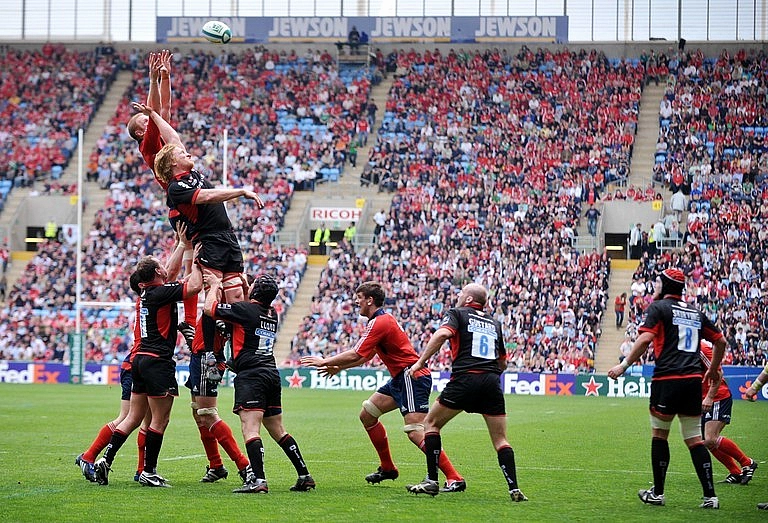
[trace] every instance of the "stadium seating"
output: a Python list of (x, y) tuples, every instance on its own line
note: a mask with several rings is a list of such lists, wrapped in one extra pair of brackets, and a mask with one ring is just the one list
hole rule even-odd
[[(282, 162), (293, 154), (295, 164), (314, 169), (330, 168), (336, 178), (344, 164), (344, 155), (336, 145), (340, 141), (349, 142), (361, 111), (366, 107), (370, 82), (362, 70), (346, 70), (340, 75), (326, 58), (311, 64), (305, 60), (282, 64), (270, 71), (268, 64), (281, 58), (258, 48), (241, 54), (223, 54), (227, 59), (199, 51), (172, 64), (177, 105), (171, 119), (192, 153), (201, 160), (201, 168), (214, 180), (221, 180), (222, 164), (217, 137), (225, 127), (236, 130), (231, 135), (229, 185), (254, 187), (266, 204), (262, 211), (238, 202), (227, 205), (246, 257), (246, 272), (253, 274), (268, 270), (274, 272), (282, 286), (274, 307), (281, 316), (291, 304), (307, 262), (305, 249), (285, 249), (273, 243), (273, 236), (281, 227), (293, 193), (292, 170)], [(129, 117), (127, 100), (147, 98), (147, 70), (139, 67), (118, 111), (106, 128), (89, 160), (89, 178), (110, 192), (106, 205), (95, 212), (94, 226), (85, 243), (83, 301), (133, 301), (127, 285), (129, 272), (142, 255), (168, 252), (174, 241), (167, 226), (165, 200), (123, 126)], [(43, 310), (71, 321), (72, 300), (74, 277), (74, 257), (71, 247), (53, 242), (41, 245), (24, 278), (10, 291), (11, 312), (27, 309)], [(127, 314), (108, 312), (88, 312), (83, 316), (88, 325), (104, 321), (109, 329), (119, 329), (123, 349), (132, 343)], [(90, 361), (114, 360), (110, 338), (101, 339), (87, 354)], [(177, 358), (183, 362), (187, 352), (180, 337), (177, 344)], [(289, 133), (280, 124), (300, 123)], [(246, 74), (256, 88), (242, 82), (240, 74)], [(303, 107), (314, 116), (297, 118)], [(53, 185), (50, 190), (70, 190)], [(309, 83), (314, 89), (298, 88)]]

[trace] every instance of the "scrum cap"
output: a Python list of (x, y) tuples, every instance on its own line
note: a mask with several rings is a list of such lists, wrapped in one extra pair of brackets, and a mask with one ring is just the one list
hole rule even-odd
[(276, 280), (271, 275), (262, 274), (255, 279), (250, 289), (249, 296), (249, 300), (255, 300), (264, 305), (270, 305), (277, 295), (279, 287)]
[(662, 283), (662, 296), (669, 294), (672, 295), (681, 296), (685, 285), (685, 275), (680, 269), (674, 268), (669, 268), (661, 272), (660, 276)]

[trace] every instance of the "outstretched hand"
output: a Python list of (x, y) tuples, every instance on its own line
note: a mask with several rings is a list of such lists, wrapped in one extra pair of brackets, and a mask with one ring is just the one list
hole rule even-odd
[(260, 197), (259, 198), (258, 194), (253, 191), (246, 190), (244, 195), (243, 196), (248, 199), (254, 200), (259, 209), (260, 209), (264, 208), (264, 204)]

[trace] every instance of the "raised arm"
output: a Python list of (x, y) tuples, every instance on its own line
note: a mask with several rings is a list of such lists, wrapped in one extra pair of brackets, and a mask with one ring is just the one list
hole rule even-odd
[(170, 122), (171, 111), (172, 107), (172, 94), (171, 77), (170, 73), (171, 69), (171, 61), (172, 53), (166, 49), (159, 52), (160, 69), (159, 67), (160, 81), (160, 91), (159, 95), (160, 107), (158, 112), (165, 121)]
[(148, 105), (136, 103), (132, 103), (132, 108), (137, 111), (141, 112), (151, 118), (157, 127), (163, 140), (167, 144), (175, 144), (184, 147), (178, 134), (175, 130), (166, 120), (162, 118), (158, 112)]
[(149, 78), (150, 82), (146, 105), (159, 112), (161, 105), (161, 100), (159, 84), (160, 76), (160, 69), (161, 65), (159, 53), (150, 52), (148, 61), (149, 73)]
[(426, 346), (418, 361), (410, 367), (409, 372), (412, 377), (416, 371), (417, 372), (426, 366), (426, 362), (436, 353), (438, 352), (445, 342), (453, 336), (453, 331), (445, 327), (439, 327), (431, 337)]

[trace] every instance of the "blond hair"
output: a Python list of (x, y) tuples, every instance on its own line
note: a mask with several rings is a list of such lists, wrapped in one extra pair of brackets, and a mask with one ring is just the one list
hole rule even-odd
[(167, 144), (156, 154), (154, 165), (154, 171), (157, 177), (164, 182), (168, 182), (172, 179), (173, 175), (174, 158), (173, 157), (175, 149), (181, 147), (176, 144)]

